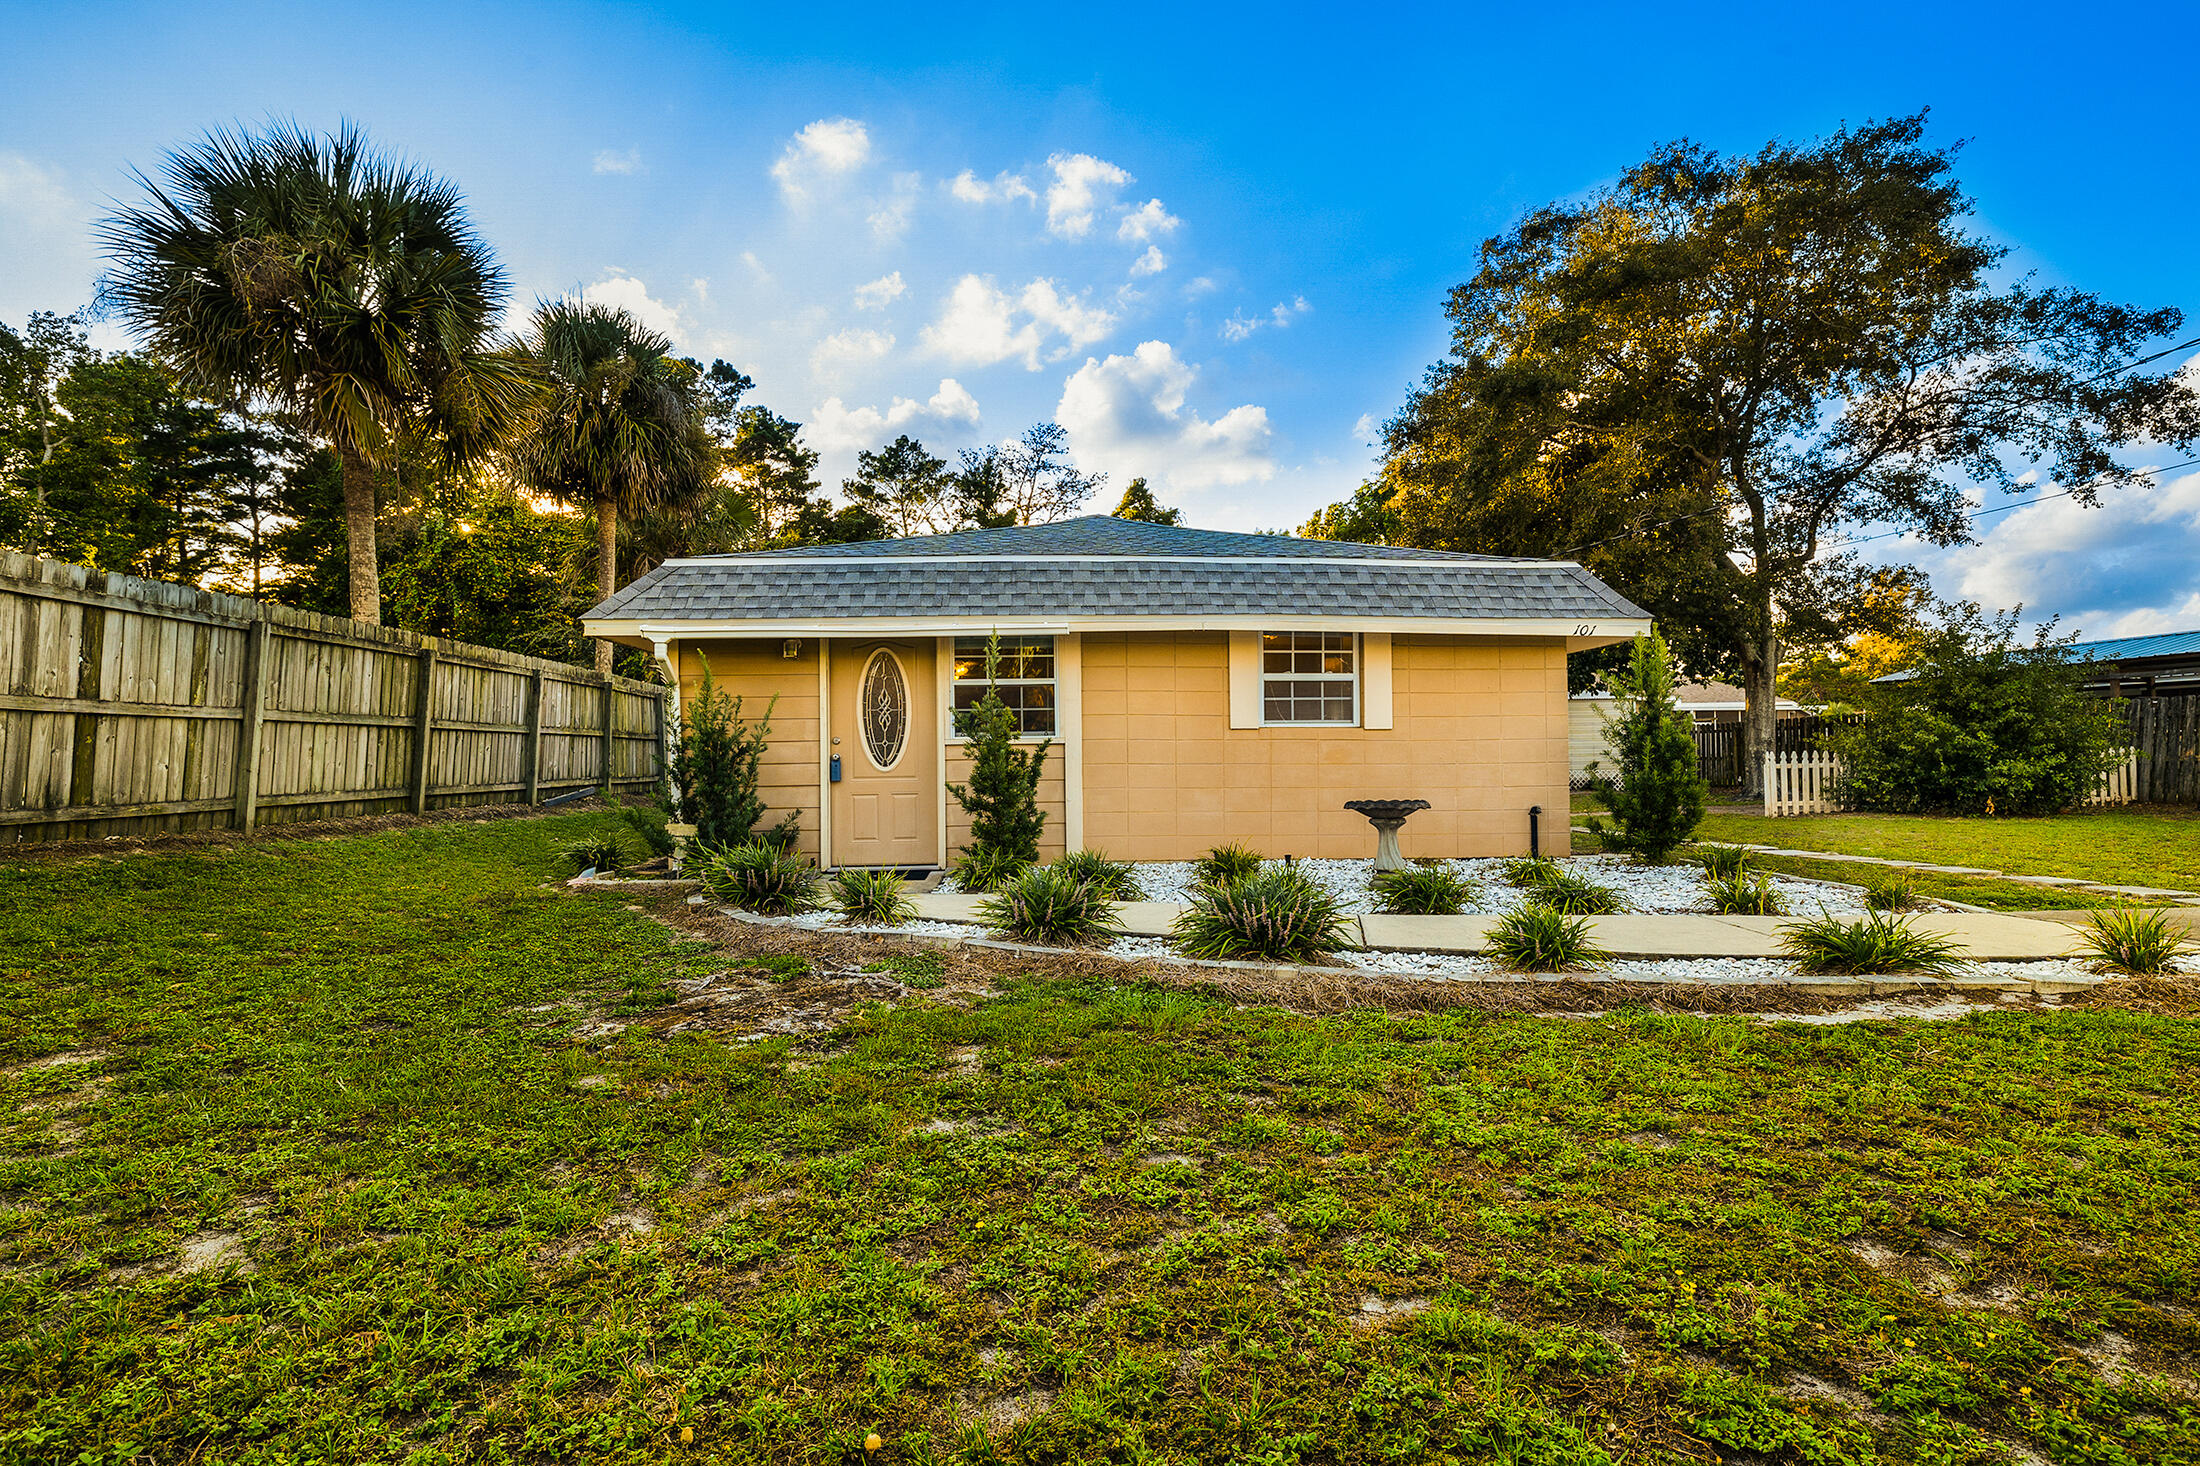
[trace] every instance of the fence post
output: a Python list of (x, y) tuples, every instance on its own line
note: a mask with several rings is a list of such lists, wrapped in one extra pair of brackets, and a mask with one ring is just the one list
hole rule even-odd
[(1766, 750), (1761, 753), (1761, 778), (1763, 809), (1764, 816), (1769, 818), (1775, 816), (1775, 759), (1772, 751)]
[(539, 667), (531, 675), (526, 699), (522, 756), (524, 765), (525, 801), (530, 806), (539, 805), (541, 725), (542, 706), (546, 676)]
[(241, 708), (233, 785), (234, 810), (233, 822), (236, 829), (249, 832), (255, 826), (268, 661), (269, 623), (264, 619), (256, 619), (247, 627), (242, 677)]
[(433, 730), (433, 708), (434, 676), (438, 655), (432, 644), (419, 651), (414, 718), (414, 741), (412, 751), (410, 811), (418, 815), (426, 811), (430, 782), (430, 747)]
[(617, 691), (612, 675), (606, 673), (603, 684), (603, 717), (601, 766), (603, 787), (607, 796), (613, 792), (615, 744), (614, 740)]

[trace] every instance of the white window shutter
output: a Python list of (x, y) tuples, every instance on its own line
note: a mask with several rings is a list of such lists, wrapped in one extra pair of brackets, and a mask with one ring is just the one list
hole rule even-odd
[(1258, 631), (1233, 631), (1228, 632), (1229, 726), (1234, 729), (1257, 728), (1262, 725), (1262, 641)]
[(1366, 729), (1389, 729), (1394, 728), (1392, 636), (1388, 633), (1364, 633), (1361, 642), (1361, 724)]

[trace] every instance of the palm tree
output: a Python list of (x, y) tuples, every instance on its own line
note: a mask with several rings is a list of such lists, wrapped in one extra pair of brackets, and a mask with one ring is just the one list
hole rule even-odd
[(486, 245), (473, 233), (456, 189), (416, 167), (375, 152), (355, 127), (322, 137), (279, 123), (260, 135), (218, 132), (168, 155), (158, 180), (136, 173), (151, 198), (104, 221), (99, 232), (112, 264), (100, 287), (100, 301), (192, 390), (219, 403), (271, 407), (329, 445), (342, 463), (351, 615), (365, 622), (381, 619), (375, 535), (375, 479), (406, 424), (433, 428), (455, 464), (474, 460), (496, 444), (527, 397), (524, 370), (485, 341), (508, 297), (505, 279)]
[[(661, 514), (699, 501), (710, 486), (716, 466), (716, 453), (703, 418), (696, 365), (673, 356), (672, 343), (619, 308), (566, 299), (538, 305), (523, 351), (540, 386), (534, 408), (512, 446), (513, 463), (530, 489), (594, 511), (596, 523), (601, 596), (607, 599), (617, 590), (617, 531), (619, 515)], [(612, 668), (613, 644), (597, 642), (596, 667), (604, 673)]]

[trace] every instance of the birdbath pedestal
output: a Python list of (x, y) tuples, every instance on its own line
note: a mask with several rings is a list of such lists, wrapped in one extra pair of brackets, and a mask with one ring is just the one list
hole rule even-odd
[(1399, 845), (1397, 832), (1412, 813), (1432, 807), (1427, 800), (1360, 800), (1347, 802), (1343, 807), (1366, 817), (1378, 832), (1378, 847), (1374, 865), (1377, 872), (1405, 869), (1409, 863), (1403, 858)]

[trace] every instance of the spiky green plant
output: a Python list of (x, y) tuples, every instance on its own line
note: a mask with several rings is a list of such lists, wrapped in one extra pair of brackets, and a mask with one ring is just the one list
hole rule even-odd
[(1264, 860), (1260, 854), (1244, 844), (1232, 843), (1213, 847), (1193, 864), (1195, 885), (1202, 887), (1218, 887), (1245, 879), (1260, 872)]
[(1583, 875), (1561, 870), (1525, 892), (1525, 903), (1545, 907), (1568, 916), (1600, 915), (1627, 911), (1629, 907), (1623, 897), (1615, 890)]
[(2132, 976), (2154, 976), (2170, 971), (2179, 958), (2197, 948), (2195, 942), (2171, 924), (2167, 911), (2120, 907), (2093, 911), (2087, 925), (2079, 929), (2079, 939), (2100, 964)]
[(816, 909), (823, 903), (820, 894), (822, 878), (806, 858), (772, 846), (752, 844), (728, 848), (698, 850), (689, 867), (713, 896), (739, 908), (765, 915), (788, 916)]
[(832, 882), (833, 902), (849, 920), (888, 926), (897, 926), (915, 918), (918, 912), (905, 893), (903, 878), (894, 871), (851, 869), (840, 873)]
[(1108, 896), (1071, 872), (1048, 866), (1032, 866), (1000, 884), (991, 898), (978, 904), (978, 917), (987, 928), (1014, 940), (1049, 945), (1083, 945), (1108, 941), (1124, 934)]
[(1918, 909), (1921, 905), (1914, 875), (1909, 871), (1897, 868), (1867, 876), (1864, 887), (1866, 905), (1870, 910), (1885, 912), (1906, 912)]
[(1769, 874), (1760, 871), (1738, 873), (1732, 876), (1710, 876), (1706, 884), (1714, 912), (1723, 915), (1786, 915), (1787, 909), (1785, 899), (1773, 885)]
[(1479, 890), (1475, 883), (1442, 866), (1415, 866), (1400, 870), (1378, 872), (1370, 883), (1383, 912), (1393, 914), (1456, 915), (1476, 900)]
[(1739, 846), (1711, 845), (1697, 851), (1696, 860), (1708, 879), (1735, 879), (1751, 866), (1751, 852)]
[(966, 852), (953, 863), (951, 872), (959, 888), (965, 893), (980, 894), (991, 892), (1031, 867), (1031, 863), (1018, 853), (997, 848), (983, 846), (975, 848), (964, 847)]
[(1525, 904), (1505, 914), (1492, 926), (1484, 940), (1484, 952), (1508, 968), (1532, 972), (1564, 972), (1594, 967), (1609, 959), (1609, 954), (1596, 944), (1587, 921), (1542, 904)]
[(600, 834), (582, 838), (565, 847), (559, 857), (571, 867), (576, 874), (590, 869), (613, 874), (625, 864), (628, 851), (616, 835)]
[(1101, 851), (1088, 849), (1068, 853), (1052, 861), (1052, 868), (1086, 882), (1112, 901), (1142, 901), (1147, 898), (1130, 863), (1111, 860)]
[(1334, 952), (1355, 946), (1351, 921), (1332, 894), (1290, 866), (1258, 870), (1237, 879), (1195, 889), (1189, 907), (1173, 922), (1172, 933), (1184, 953), (1197, 958), (1319, 962)]
[(1539, 856), (1506, 858), (1500, 865), (1500, 879), (1506, 884), (1515, 888), (1532, 889), (1560, 876), (1563, 870), (1555, 859)]
[(1844, 975), (1909, 974), (1944, 976), (1963, 965), (1963, 949), (1953, 940), (1917, 930), (1911, 920), (1876, 911), (1861, 920), (1847, 921), (1830, 914), (1780, 928), (1781, 950), (1805, 972)]

